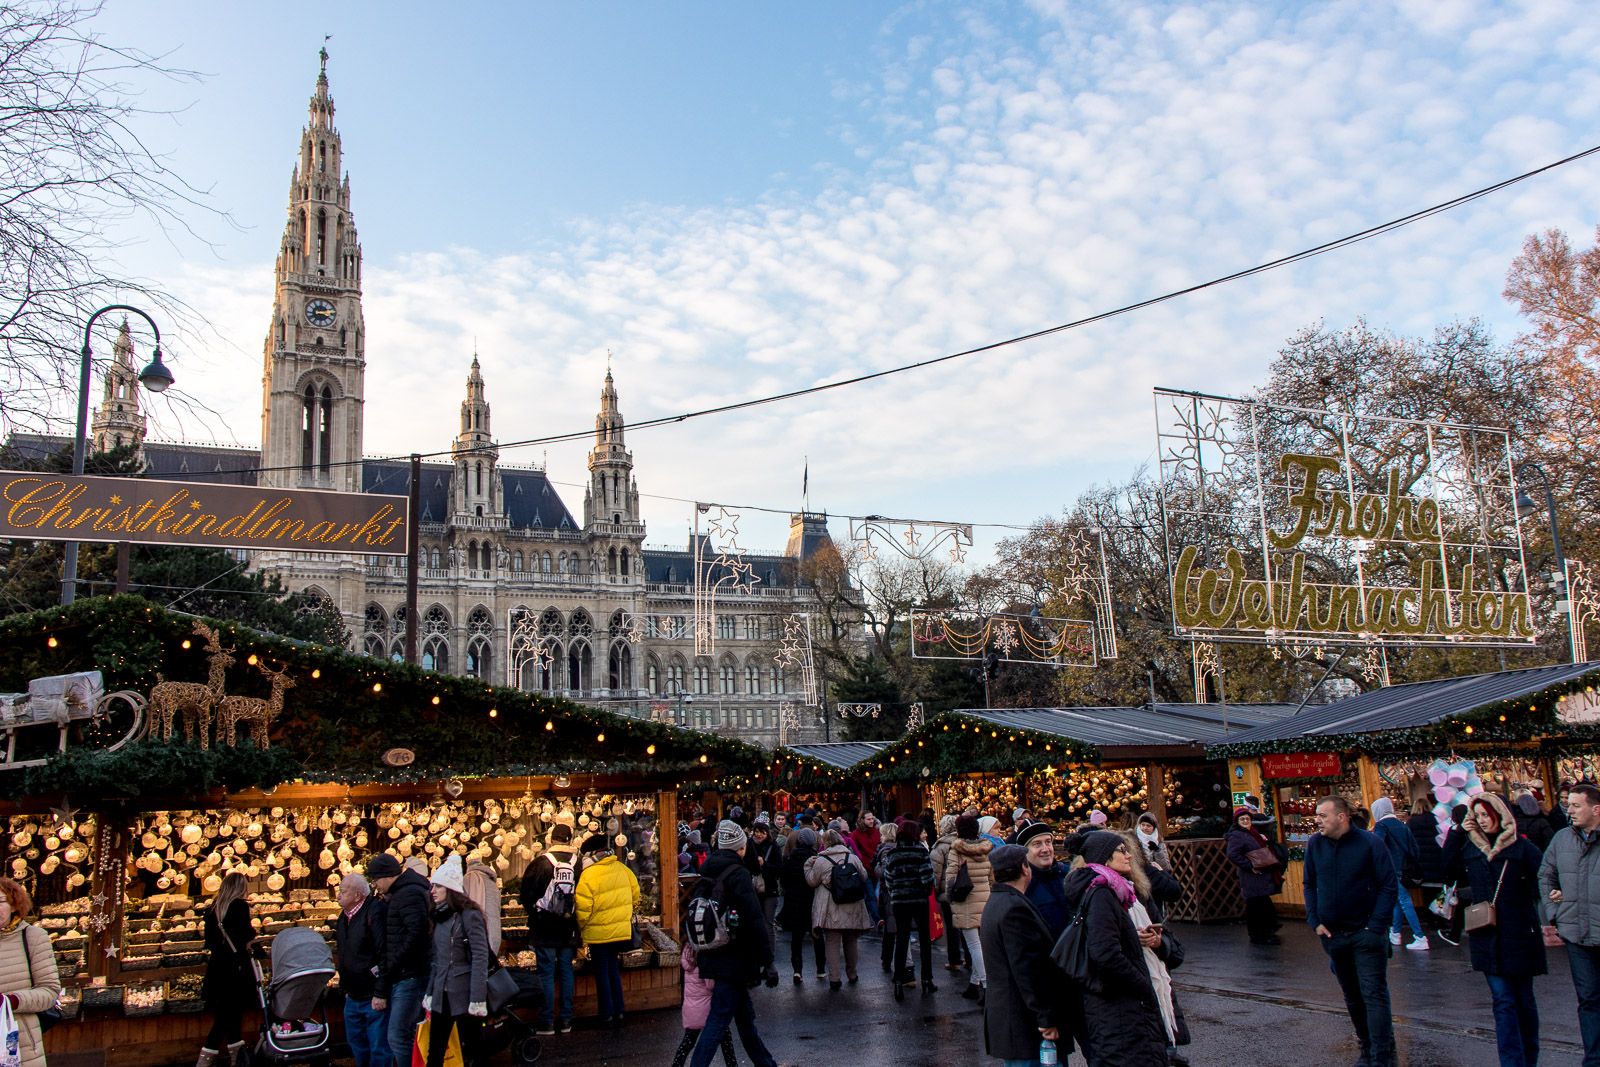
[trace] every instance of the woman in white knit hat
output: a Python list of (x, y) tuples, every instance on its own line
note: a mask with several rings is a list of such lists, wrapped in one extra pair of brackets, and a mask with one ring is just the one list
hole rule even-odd
[(424, 1007), (431, 1015), (427, 1067), (442, 1067), (452, 1029), (459, 1033), (463, 1060), (469, 1064), (478, 1062), (482, 1020), (487, 1014), (487, 978), (490, 960), (486, 923), (479, 907), (464, 893), (464, 873), (460, 855), (452, 854), (432, 873), (431, 888), (434, 905), (433, 960)]

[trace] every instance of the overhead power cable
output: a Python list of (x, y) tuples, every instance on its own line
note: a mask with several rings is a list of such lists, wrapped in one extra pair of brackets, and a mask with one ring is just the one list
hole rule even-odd
[[(853, 386), (998, 350), (1133, 313), (1179, 298), (1287, 266), (1376, 237), (1479, 199), (1600, 152), (1599, 145), (1493, 184), (1330, 241), (1215, 278), (1067, 322), (968, 349), (831, 382), (758, 398), (630, 423), (625, 429), (633, 431), (681, 423), (690, 420), (750, 409)], [(492, 448), (501, 450), (577, 440), (594, 434), (593, 428), (496, 444)], [(216, 472), (196, 472), (191, 477), (212, 474), (231, 475), (302, 469), (297, 465)], [(451, 449), (419, 454), (426, 459), (482, 453), (489, 449)], [(399, 455), (388, 459), (343, 461), (328, 466), (344, 466), (372, 462), (406, 462), (410, 455)]]

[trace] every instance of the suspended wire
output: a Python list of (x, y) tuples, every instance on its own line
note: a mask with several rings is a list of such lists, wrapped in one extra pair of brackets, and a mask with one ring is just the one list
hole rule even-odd
[[(685, 421), (744, 410), (841, 389), (998, 350), (1133, 313), (1218, 286), (1225, 285), (1353, 245), (1456, 208), (1600, 152), (1598, 145), (1510, 178), (1319, 245), (1179, 289), (1057, 325), (972, 348), (824, 384), (632, 423), (625, 428), (632, 431), (677, 424)], [(587, 429), (497, 444), (491, 448), (501, 450), (584, 439), (595, 432)], [(229, 471), (193, 472), (190, 477), (300, 470), (302, 465), (246, 468)], [(451, 449), (416, 454), (425, 459), (488, 453), (491, 449)], [(408, 462), (410, 455), (330, 463), (329, 468), (380, 462)]]

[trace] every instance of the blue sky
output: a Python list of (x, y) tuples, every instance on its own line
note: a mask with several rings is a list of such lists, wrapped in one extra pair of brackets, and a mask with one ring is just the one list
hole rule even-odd
[[(447, 447), (475, 342), (501, 439), (580, 429), (591, 422), (609, 348), (626, 415), (635, 420), (837, 379), (1054, 324), (1293, 251), (1517, 173), (1598, 142), (1600, 23), (1593, 4), (1423, 0), (1294, 4), (756, 4), (208, 5), (123, 1), (97, 20), (110, 42), (136, 44), (204, 74), (202, 81), (149, 86), (145, 103), (184, 110), (140, 129), (238, 228), (195, 217), (210, 243), (134, 233), (124, 263), (187, 298), (213, 325), (174, 344), (180, 384), (219, 415), (205, 424), (158, 410), (163, 432), (252, 443), (258, 438), (260, 354), (289, 178), (323, 33), (364, 251), (369, 349), (366, 450), (377, 455)], [(1479, 314), (1508, 342), (1519, 326), (1498, 292), (1524, 234), (1554, 224), (1585, 241), (1593, 231), (1600, 163), (1590, 161), (1378, 241), (1138, 315), (966, 362), (752, 413), (632, 436), (643, 492), (791, 508), (809, 455), (813, 504), (835, 511), (1016, 524), (1065, 507), (1091, 482), (1124, 477), (1153, 450), (1150, 391), (1155, 384), (1240, 393), (1258, 383), (1284, 338), (1311, 321), (1345, 326), (1357, 316), (1409, 333)], [(682, 540), (688, 506), (647, 498), (652, 544)], [(547, 456), (556, 482), (583, 481), (583, 446), (558, 445)], [(785, 521), (751, 520), (755, 544), (782, 545)], [(504, 457), (542, 462), (541, 448)]]

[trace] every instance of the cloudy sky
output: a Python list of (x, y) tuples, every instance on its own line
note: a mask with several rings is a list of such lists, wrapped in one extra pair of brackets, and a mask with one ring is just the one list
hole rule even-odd
[[(140, 130), (232, 223), (194, 216), (207, 241), (134, 232), (125, 265), (183, 296), (214, 326), (173, 346), (180, 386), (219, 414), (207, 422), (161, 414), (163, 434), (257, 443), (261, 355), (289, 180), (323, 35), (365, 257), (368, 454), (447, 449), (474, 345), (483, 363), (497, 436), (506, 442), (590, 427), (609, 349), (626, 417), (643, 419), (800, 388), (1029, 332), (1277, 257), (1547, 163), (1600, 142), (1600, 13), (1580, 2), (1085, 3), (737, 4), (275, 4), (268, 7), (122, 0), (97, 19), (109, 42), (138, 45), (204, 77), (146, 87), (145, 105), (178, 110)], [(1281, 341), (1306, 323), (1369, 321), (1416, 334), (1457, 317), (1482, 316), (1508, 341), (1519, 326), (1498, 290), (1524, 235), (1554, 225), (1587, 241), (1595, 226), (1600, 160), (1589, 160), (1355, 248), (1093, 327), (845, 390), (631, 436), (652, 543), (681, 543), (691, 509), (671, 497), (795, 508), (807, 455), (814, 508), (1016, 525), (1068, 505), (1090, 483), (1124, 477), (1153, 453), (1152, 386), (1240, 393), (1258, 384)], [(507, 451), (505, 461), (547, 463), (556, 482), (583, 482), (583, 443)], [(788, 523), (778, 516), (746, 524), (754, 546), (781, 546)]]

